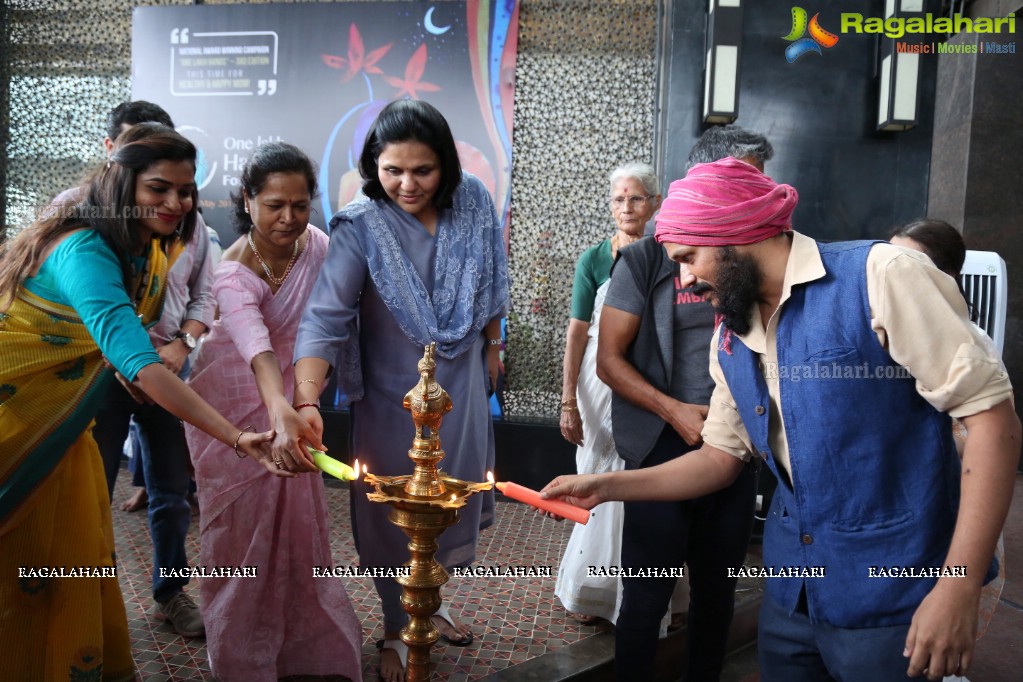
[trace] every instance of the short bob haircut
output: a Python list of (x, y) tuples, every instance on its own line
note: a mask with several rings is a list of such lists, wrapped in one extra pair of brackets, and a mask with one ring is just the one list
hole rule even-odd
[(743, 161), (753, 160), (764, 166), (773, 156), (774, 152), (772, 145), (764, 136), (732, 124), (722, 126), (718, 125), (707, 129), (697, 141), (691, 150), (687, 162), (687, 171), (697, 164), (713, 162), (730, 156)]
[(169, 114), (159, 105), (143, 100), (136, 100), (123, 102), (115, 107), (109, 112), (106, 123), (107, 135), (111, 141), (116, 141), (121, 133), (124, 126), (132, 126), (142, 123), (156, 122), (173, 129), (175, 126)]
[(388, 144), (413, 141), (423, 143), (438, 156), (441, 174), (441, 183), (432, 201), (435, 208), (451, 208), (452, 198), (461, 180), (461, 167), (452, 133), (444, 117), (435, 107), (424, 101), (405, 99), (395, 101), (387, 105), (380, 113), (370, 129), (359, 160), (359, 170), (363, 181), (362, 192), (371, 199), (378, 200), (388, 198), (378, 177), (378, 158)]

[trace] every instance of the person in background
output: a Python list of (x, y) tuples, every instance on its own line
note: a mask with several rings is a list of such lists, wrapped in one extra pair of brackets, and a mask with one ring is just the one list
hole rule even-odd
[[(189, 581), (185, 545), (191, 518), (188, 496), (191, 480), (187, 448), (180, 419), (152, 401), (116, 383), (111, 386), (101, 409), (97, 414), (93, 433), (104, 461), (108, 490), (111, 500), (127, 438), (134, 428), (137, 435), (133, 480), (144, 485), (153, 550), (152, 593), (158, 620), (166, 620), (183, 637), (199, 637), (205, 632), (198, 605), (184, 590)], [(213, 321), (216, 306), (210, 291), (213, 269), (206, 224), (197, 212), (195, 230), (168, 273), (162, 314), (158, 322), (149, 329), (149, 336), (164, 365), (182, 378), (187, 377), (190, 354)], [(110, 111), (107, 120), (107, 135), (103, 143), (108, 157), (116, 147), (121, 134), (134, 124), (152, 122), (174, 128), (170, 115), (158, 105), (144, 100), (123, 102)], [(54, 205), (68, 205), (84, 200), (85, 187), (64, 191), (54, 201)], [(136, 493), (121, 507), (129, 511), (142, 506), (141, 493)], [(161, 575), (161, 569), (172, 569), (173, 576)]]
[(117, 580), (111, 513), (102, 460), (92, 433), (93, 419), (114, 379), (216, 437), (242, 457), (250, 457), (273, 470), (268, 433), (247, 433), (225, 419), (166, 368), (144, 329), (159, 320), (168, 268), (195, 230), (195, 148), (188, 140), (163, 125), (142, 123), (124, 132), (108, 163), (93, 176), (84, 201), (67, 211), (53, 211), (0, 246), (0, 447), (0, 653), (7, 679), (135, 679), (125, 607)]
[[(129, 425), (129, 434), (125, 446), (125, 454), (129, 457), (128, 469), (132, 476), (132, 485), (136, 489), (132, 496), (121, 504), (121, 510), (128, 512), (136, 512), (149, 507), (149, 499), (146, 485), (141, 453), (143, 442), (139, 426), (132, 419)], [(205, 229), (209, 240), (207, 257), (203, 269), (209, 273), (210, 282), (212, 282), (212, 273), (221, 258), (222, 252), (219, 235), (211, 225), (205, 223)], [(197, 359), (205, 336), (199, 338), (196, 350), (192, 352), (179, 374), (180, 379), (187, 380), (192, 365)], [(190, 475), (188, 501), (193, 515), (199, 513), (199, 507), (194, 478)], [(188, 267), (178, 266), (169, 275), (170, 280), (174, 279), (175, 272), (186, 272)], [(204, 222), (200, 206), (197, 217), (197, 231)], [(192, 248), (190, 243), (185, 250)], [(165, 316), (167, 308), (165, 304)]]
[(763, 173), (766, 162), (772, 159), (774, 154), (773, 145), (762, 135), (731, 124), (722, 126), (712, 126), (703, 133), (691, 150), (687, 160), (687, 171), (697, 164), (714, 162), (727, 157), (732, 157), (750, 164)]
[(939, 270), (958, 280), (965, 260), (967, 249), (962, 236), (957, 229), (945, 221), (930, 219), (922, 219), (894, 228), (890, 236), (890, 242), (895, 245), (911, 249), (926, 254)]
[[(421, 100), (399, 100), (386, 105), (371, 127), (359, 160), (363, 195), (331, 218), (330, 249), (301, 322), (295, 353), (295, 401), (313, 434), (304, 441), (318, 445), (324, 425), (316, 404), (332, 366), (338, 369), (340, 386), (351, 401), (352, 453), (375, 475), (397, 475), (409, 471), (407, 452), (414, 435), (414, 425), (403, 405), (404, 394), (419, 382), (418, 364), (427, 345), (436, 340), (436, 376), (456, 407), (443, 421), (440, 433), (446, 455), (441, 466), (454, 478), (481, 482), (494, 467), (493, 429), (488, 402), (488, 387), (497, 385), (501, 344), (500, 323), (508, 303), (507, 263), (502, 230), (490, 196), (479, 179), (462, 171), (447, 121), (435, 107)], [(370, 502), (364, 495), (352, 495), (352, 525), (362, 565), (393, 566), (406, 562), (408, 538), (388, 520), (388, 507)], [(436, 560), (448, 569), (467, 566), (475, 560), (478, 532), (494, 522), (494, 497), (489, 493), (473, 496), (460, 511), (460, 521), (440, 535)], [(381, 677), (387, 682), (403, 680), (407, 651), (398, 634), (408, 619), (401, 605), (401, 586), (392, 578), (374, 578), (384, 613), (384, 638), (381, 642)], [(442, 605), (433, 618), (442, 640), (457, 647), (472, 643), (473, 633)], [(300, 429), (288, 429), (288, 441), (301, 438)]]
[[(322, 477), (316, 473), (291, 480), (274, 477), (253, 462), (237, 461), (221, 443), (190, 426), (186, 430), (200, 498), (200, 564), (207, 566), (247, 564), (258, 568), (258, 575), (250, 578), (205, 578), (201, 583), (201, 604), (205, 621), (211, 672), (224, 682), (270, 682), (293, 675), (344, 675), (348, 680), (361, 680), (361, 629), (341, 580), (312, 578), (313, 567), (332, 566), (327, 505)], [(278, 433), (274, 454), (276, 468), (292, 473), (317, 472), (308, 453), (281, 440), (281, 435), (295, 430), (318, 448), (323, 445), (297, 413), (292, 401), (294, 381), (291, 361), (300, 318), (327, 253), (328, 236), (308, 222), (317, 185), (313, 163), (295, 146), (276, 141), (257, 148), (241, 174), (241, 190), (235, 197), (234, 223), (242, 236), (226, 250), (216, 272), (213, 290), (220, 311), (191, 375), (188, 384), (234, 420)]]
[[(684, 179), (673, 182), (657, 219), (657, 237), (673, 260), (688, 266), (687, 281), (709, 295), (722, 320), (715, 334), (710, 368), (716, 385), (699, 450), (655, 468), (555, 479), (543, 492), (589, 507), (608, 499), (690, 499), (728, 485), (745, 467), (750, 451), (765, 457), (779, 481), (765, 527), (764, 568), (796, 567), (793, 575), (767, 581), (757, 645), (763, 682), (929, 678), (966, 674), (972, 661), (981, 586), (993, 576), (992, 555), (1009, 506), (1020, 449), (1021, 425), (1012, 408), (1010, 381), (977, 328), (971, 324), (956, 284), (921, 254), (879, 242), (820, 243), (791, 230), (791, 216), (798, 200), (793, 187), (777, 184), (746, 163), (730, 158), (693, 167)], [(960, 418), (969, 429), (961, 466), (952, 439), (950, 417)]]
[[(612, 264), (620, 249), (643, 237), (644, 227), (659, 207), (661, 197), (655, 171), (649, 164), (631, 163), (618, 168), (610, 174), (609, 207), (617, 229), (611, 237), (584, 251), (578, 260), (572, 292), (572, 309), (566, 337), (560, 426), (563, 437), (577, 446), (576, 463), (579, 474), (623, 469), (626, 463), (618, 456), (612, 435), (611, 412), (611, 390), (597, 377), (596, 364), (600, 312), (608, 286)], [(574, 527), (559, 568), (555, 593), (571, 616), (583, 624), (591, 624), (600, 619), (616, 621), (622, 581), (618, 576), (588, 576), (589, 566), (620, 566), (623, 508), (621, 503), (608, 503), (592, 513), (589, 524)], [(683, 577), (678, 582), (672, 597), (672, 616), (668, 629), (680, 628), (688, 593), (688, 583)]]

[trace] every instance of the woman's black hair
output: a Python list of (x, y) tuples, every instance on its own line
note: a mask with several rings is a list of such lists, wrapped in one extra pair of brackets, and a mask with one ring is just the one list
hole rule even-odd
[(243, 170), (241, 177), (241, 187), (239, 191), (232, 194), (233, 207), (232, 222), (240, 234), (247, 234), (253, 227), (251, 216), (245, 210), (245, 197), (252, 199), (263, 190), (269, 176), (276, 173), (294, 173), (305, 175), (311, 199), (317, 196), (317, 182), (315, 166), (306, 154), (293, 145), (282, 142), (268, 142), (257, 148)]
[[(0, 248), (0, 308), (4, 308), (29, 273), (39, 266), (39, 254), (67, 232), (84, 227), (94, 229), (113, 250), (121, 266), (125, 288), (130, 291), (134, 274), (130, 258), (146, 245), (140, 243), (139, 221), (145, 217), (136, 202), (138, 177), (152, 166), (162, 162), (186, 162), (195, 168), (196, 150), (193, 144), (174, 130), (159, 123), (140, 123), (129, 128), (119, 136), (109, 161), (91, 174), (84, 199), (77, 203), (55, 207)], [(193, 184), (191, 192), (192, 206), (182, 219), (177, 232), (159, 237), (161, 247), (166, 253), (174, 240), (191, 240), (196, 225), (197, 191)]]
[(430, 148), (438, 157), (441, 174), (441, 183), (432, 200), (434, 208), (451, 208), (452, 198), (461, 180), (461, 168), (454, 140), (447, 122), (439, 110), (425, 101), (405, 99), (392, 102), (381, 111), (368, 133), (359, 161), (359, 169), (363, 182), (362, 191), (368, 197), (375, 200), (388, 198), (378, 177), (378, 158), (388, 144), (412, 141), (420, 142)]
[(968, 307), (971, 321), (977, 322), (977, 314), (963, 289), (960, 277), (967, 250), (962, 236), (957, 229), (945, 221), (934, 219), (920, 219), (895, 228), (890, 237), (901, 237), (911, 239), (919, 244), (937, 268), (954, 279)]
[[(133, 275), (128, 256), (139, 247), (135, 224), (138, 219), (135, 199), (139, 175), (159, 162), (186, 162), (195, 167), (196, 149), (190, 141), (171, 128), (159, 123), (146, 122), (133, 125), (120, 135), (110, 157), (110, 161), (91, 181), (85, 202), (80, 206), (81, 214), (89, 225), (98, 231), (112, 248), (121, 262), (126, 287), (130, 285)], [(175, 234), (159, 238), (165, 251), (169, 242), (177, 238), (186, 243), (191, 240), (195, 230), (198, 201), (197, 190), (194, 185), (191, 192), (192, 206), (182, 219), (179, 229)]]
[(896, 228), (892, 232), (891, 237), (901, 237), (911, 239), (920, 244), (924, 252), (940, 270), (956, 279), (960, 276), (966, 253), (965, 243), (959, 231), (947, 222), (934, 219), (921, 219)]

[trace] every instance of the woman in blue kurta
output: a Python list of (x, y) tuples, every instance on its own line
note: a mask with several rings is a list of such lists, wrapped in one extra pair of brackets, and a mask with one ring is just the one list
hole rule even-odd
[(267, 434), (242, 434), (163, 366), (143, 326), (159, 320), (166, 272), (195, 227), (195, 147), (171, 129), (157, 124), (140, 124), (122, 134), (108, 164), (91, 181), (87, 199), (78, 206), (61, 206), (8, 242), (0, 252), (0, 462), (0, 655), (8, 679), (57, 680), (79, 679), (130, 680), (135, 678), (125, 610), (116, 576), (111, 515), (102, 460), (91, 434), (91, 423), (116, 369), (120, 381), (141, 398), (143, 393), (169, 411), (233, 445), (238, 456), (252, 455), (272, 470)]
[[(413, 423), (402, 405), (405, 393), (419, 381), (417, 365), (425, 345), (437, 341), (436, 378), (451, 395), (454, 408), (441, 425), (440, 436), (446, 455), (441, 466), (456, 478), (480, 482), (494, 465), (493, 433), (488, 404), (488, 385), (495, 385), (499, 363), (500, 321), (507, 305), (508, 285), (503, 235), (491, 198), (479, 180), (461, 171), (452, 135), (444, 118), (434, 107), (422, 101), (404, 100), (391, 103), (379, 115), (368, 135), (359, 163), (364, 195), (332, 217), (329, 251), (300, 325), (296, 347), (295, 404), (316, 403), (330, 368), (337, 367), (341, 386), (351, 401), (353, 454), (376, 475), (407, 474), (412, 469), (407, 454), (414, 435)], [(388, 519), (389, 506), (370, 503), (362, 493), (351, 495), (354, 535), (362, 566), (398, 566), (408, 560), (407, 539)], [(495, 512), (492, 493), (474, 496), (460, 514), (460, 521), (440, 536), (437, 560), (448, 569), (474, 562), (478, 531), (492, 524)], [(401, 587), (392, 579), (374, 579), (385, 612), (381, 676), (386, 680), (403, 680), (405, 653), (398, 633), (408, 619), (400, 604)], [(445, 641), (458, 646), (472, 642), (472, 634), (441, 607), (434, 621)], [(299, 412), (320, 435), (323, 423), (316, 407), (308, 406)]]

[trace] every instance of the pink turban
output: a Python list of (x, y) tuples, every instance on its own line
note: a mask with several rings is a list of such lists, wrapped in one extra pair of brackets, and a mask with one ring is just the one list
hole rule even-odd
[(753, 244), (791, 229), (791, 215), (798, 202), (798, 194), (792, 186), (776, 183), (751, 165), (733, 158), (726, 158), (715, 162), (695, 165), (684, 178), (672, 182), (656, 219), (656, 241), (696, 246), (720, 246)]

